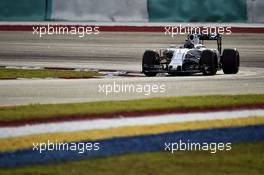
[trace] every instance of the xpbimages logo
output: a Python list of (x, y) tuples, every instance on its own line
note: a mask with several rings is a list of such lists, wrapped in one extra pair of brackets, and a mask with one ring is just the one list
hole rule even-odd
[(164, 28), (164, 32), (165, 36), (175, 37), (177, 35), (186, 35), (196, 33), (208, 35), (209, 34), (214, 34), (227, 35), (231, 35), (232, 33), (231, 27), (229, 26), (225, 27), (221, 26), (195, 26), (197, 27), (188, 25), (184, 26), (180, 24), (181, 25), (175, 26), (165, 26)]
[(47, 24), (49, 25), (37, 26), (33, 26), (33, 35), (37, 35), (40, 37), (42, 37), (46, 35), (75, 35), (81, 38), (86, 36), (89, 35), (96, 35), (100, 33), (99, 26), (64, 26), (56, 25), (51, 25)]
[(226, 143), (217, 142), (219, 143), (213, 142), (208, 143), (206, 142), (199, 143), (197, 142), (192, 142), (189, 140), (186, 141), (180, 140), (177, 142), (165, 142), (164, 145), (164, 151), (167, 151), (172, 153), (172, 154), (178, 151), (208, 151), (212, 154), (214, 154), (218, 152), (219, 151), (229, 151), (232, 149), (232, 145), (230, 142)]
[(98, 92), (100, 93), (104, 93), (106, 96), (111, 94), (122, 93), (137, 93), (142, 94), (148, 96), (152, 94), (165, 93), (166, 91), (166, 85), (164, 84), (154, 84), (156, 83), (148, 84), (132, 84), (120, 83), (112, 82), (114, 83), (104, 84), (99, 84), (98, 87)]
[(74, 151), (80, 153), (78, 154), (82, 154), (88, 151), (99, 151), (100, 149), (100, 143), (96, 142), (68, 142), (70, 143), (64, 142), (53, 142), (49, 140), (46, 142), (37, 143), (33, 142), (32, 145), (33, 146), (32, 150), (40, 153), (40, 154), (46, 151)]

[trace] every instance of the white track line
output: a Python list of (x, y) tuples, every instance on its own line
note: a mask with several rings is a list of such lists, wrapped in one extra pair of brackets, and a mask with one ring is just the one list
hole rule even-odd
[(260, 116), (264, 116), (264, 109), (256, 109), (252, 110), (241, 110), (229, 111), (198, 113), (174, 114), (169, 114), (154, 116), (134, 117), (124, 118), (102, 119), (89, 120), (75, 121), (71, 121), (55, 123), (38, 124), (21, 126), (17, 127), (0, 127), (0, 138), (16, 137), (29, 135), (49, 133), (64, 132), (70, 132), (74, 131), (87, 130), (104, 129), (122, 127), (129, 126), (152, 125), (158, 124), (173, 123), (187, 122), (194, 121), (200, 121), (222, 119), (245, 118), (249, 117)]
[(166, 22), (168, 23), (161, 22), (163, 23), (157, 22), (82, 22), (74, 21), (76, 22), (58, 21), (52, 21), (32, 22), (14, 22), (2, 21), (1, 20), (0, 25), (8, 25), (12, 26), (21, 25), (33, 26), (40, 25), (48, 25), (46, 24), (55, 25), (74, 25), (103, 26), (138, 26), (143, 27), (148, 26), (152, 27), (169, 26), (181, 26), (179, 25), (186, 26), (191, 26), (195, 27), (200, 26), (218, 26), (229, 27), (229, 26), (233, 27), (252, 28), (252, 27), (259, 28), (263, 28), (264, 24), (260, 23), (207, 23), (191, 22), (185, 23), (187, 22)]

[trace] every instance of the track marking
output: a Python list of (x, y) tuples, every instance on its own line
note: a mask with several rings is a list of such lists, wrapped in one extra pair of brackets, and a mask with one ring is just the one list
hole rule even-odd
[(141, 126), (134, 126), (114, 128), (107, 129), (101, 130), (87, 130), (71, 132), (63, 132), (57, 133), (41, 134), (10, 138), (0, 139), (0, 152), (12, 151), (20, 149), (31, 148), (33, 142), (44, 143), (48, 141), (55, 142), (75, 142), (83, 140), (93, 140), (115, 138), (120, 137), (137, 136), (144, 135), (165, 133), (169, 132), (194, 130), (220, 128), (233, 127), (250, 126), (264, 124), (264, 116), (262, 117), (257, 117), (241, 118), (221, 120), (196, 121), (191, 122), (175, 123), (162, 124)]
[(249, 117), (260, 116), (264, 116), (264, 109), (256, 109), (254, 110), (240, 110), (216, 112), (200, 113), (176, 114), (170, 114), (154, 116), (134, 117), (124, 118), (123, 119), (121, 115), (120, 118), (108, 119), (85, 120), (79, 121), (73, 121), (57, 123), (40, 124), (20, 126), (21, 127), (0, 127), (0, 138), (16, 137), (23, 136), (38, 134), (50, 133), (63, 132), (71, 132), (85, 130), (93, 130), (115, 128), (129, 126), (156, 125), (155, 124), (179, 123), (183, 122), (200, 121), (222, 119), (245, 118)]

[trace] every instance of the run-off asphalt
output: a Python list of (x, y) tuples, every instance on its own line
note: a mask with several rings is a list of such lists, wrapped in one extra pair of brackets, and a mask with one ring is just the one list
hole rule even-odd
[[(132, 78), (125, 77), (97, 79), (69, 80), (4, 80), (0, 81), (0, 105), (8, 105), (38, 103), (59, 103), (110, 100), (116, 100), (142, 98), (161, 96), (206, 95), (211, 94), (235, 94), (264, 93), (264, 34), (234, 34), (232, 36), (223, 36), (223, 48), (237, 48), (241, 56), (241, 70), (239, 74), (235, 75), (223, 75), (221, 71), (214, 77), (195, 76), (169, 77), (164, 76), (152, 78), (146, 77), (136, 77)], [(171, 44), (180, 45), (183, 43), (185, 36), (177, 36), (173, 38), (166, 36), (162, 33), (112, 33), (108, 32), (97, 35), (86, 36), (85, 38), (80, 38), (76, 36), (60, 35), (45, 36), (41, 38), (29, 32), (0, 32), (0, 65), (19, 66), (37, 66), (87, 68), (141, 71), (141, 58), (144, 50), (149, 49), (166, 48)], [(153, 93), (146, 95), (146, 91), (141, 93), (133, 92), (109, 93), (108, 95), (100, 90), (99, 86), (108, 84), (113, 85), (115, 81), (116, 85), (132, 84), (133, 86), (150, 85), (164, 85), (166, 91), (161, 93)], [(217, 43), (213, 41), (205, 44), (209, 47), (215, 47)]]

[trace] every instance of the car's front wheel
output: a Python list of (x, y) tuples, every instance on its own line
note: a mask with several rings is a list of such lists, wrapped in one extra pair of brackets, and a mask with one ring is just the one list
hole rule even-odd
[(154, 51), (150, 50), (146, 50), (143, 56), (142, 63), (142, 69), (143, 73), (147, 76), (156, 76), (157, 74), (158, 73), (149, 71), (149, 67), (154, 67), (152, 66), (157, 65), (157, 61), (158, 53), (157, 53)]
[(218, 63), (217, 65), (217, 57), (215, 53), (213, 51), (209, 50), (204, 50), (202, 53), (200, 63), (201, 67), (202, 65), (203, 70), (203, 74), (206, 75), (215, 75), (217, 71), (218, 68), (217, 67)]

